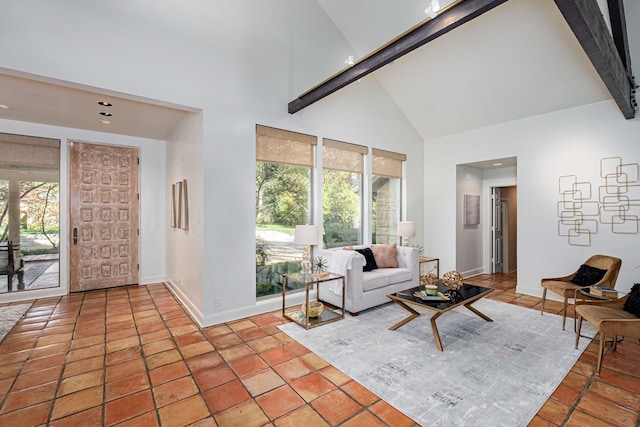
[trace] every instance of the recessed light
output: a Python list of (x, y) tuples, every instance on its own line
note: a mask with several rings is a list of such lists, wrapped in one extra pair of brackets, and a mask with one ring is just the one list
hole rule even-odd
[(11, 107), (7, 105), (3, 104), (0, 104), (0, 109), (11, 109)]
[(112, 104), (108, 102), (104, 101), (99, 101), (98, 104), (103, 106), (110, 107), (112, 106)]
[(502, 166), (504, 164), (500, 162), (496, 162), (498, 163), (493, 163), (493, 166), (498, 167), (498, 166)]
[(99, 114), (103, 116), (107, 116), (108, 117), (112, 116), (112, 113), (106, 112), (100, 112)]
[(105, 125), (109, 125), (113, 122), (106, 120), (100, 120), (100, 123)]

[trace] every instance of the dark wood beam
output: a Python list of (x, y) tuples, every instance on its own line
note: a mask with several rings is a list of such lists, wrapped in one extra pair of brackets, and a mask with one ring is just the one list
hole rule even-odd
[(554, 0), (559, 9), (606, 86), (626, 119), (635, 118), (635, 105), (634, 86), (632, 82), (630, 66), (629, 71), (625, 68), (596, 0)]
[(357, 80), (394, 61), (406, 54), (507, 1), (508, 0), (465, 0), (442, 12), (433, 19), (426, 21), (410, 30), (356, 63), (352, 66), (341, 71), (303, 94), (288, 104), (288, 112), (293, 114)]
[(626, 20), (624, 11), (623, 0), (608, 0), (608, 6), (612, 33), (615, 45), (622, 61), (623, 65), (629, 74), (631, 64), (626, 25)]

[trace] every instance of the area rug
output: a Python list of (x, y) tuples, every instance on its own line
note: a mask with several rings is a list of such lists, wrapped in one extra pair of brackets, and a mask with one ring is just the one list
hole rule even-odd
[[(590, 341), (582, 338), (579, 349), (574, 349), (575, 337), (569, 321), (566, 332), (561, 329), (562, 317), (484, 298), (473, 305), (495, 321), (488, 322), (462, 307), (443, 314), (437, 321), (444, 351), (438, 351), (435, 345), (429, 320), (430, 312), (393, 331), (387, 330), (409, 314), (393, 302), (367, 311), (356, 317), (347, 315), (345, 319), (307, 330), (294, 323), (280, 325), (281, 330), (423, 426), (526, 426), (569, 371)], [(589, 324), (583, 324), (583, 333), (592, 335), (596, 332)]]
[(17, 305), (12, 305), (0, 307), (0, 344), (4, 338), (7, 334), (22, 317), (24, 315), (31, 305), (32, 304), (15, 304)]

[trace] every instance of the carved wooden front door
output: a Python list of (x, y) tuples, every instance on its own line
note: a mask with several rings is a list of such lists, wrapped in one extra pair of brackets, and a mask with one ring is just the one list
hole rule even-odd
[(137, 148), (102, 145), (71, 141), (69, 145), (70, 159), (70, 249), (70, 288), (71, 292), (106, 288), (139, 283), (138, 277), (139, 181), (139, 157)]

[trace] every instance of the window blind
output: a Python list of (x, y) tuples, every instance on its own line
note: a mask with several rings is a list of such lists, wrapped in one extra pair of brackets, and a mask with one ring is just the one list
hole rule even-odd
[(323, 168), (327, 169), (364, 174), (364, 155), (368, 153), (368, 148), (364, 146), (323, 138)]
[(7, 166), (20, 167), (50, 168), (55, 169), (59, 169), (60, 157), (60, 141), (56, 139), (26, 136), (3, 133), (0, 133), (0, 164)]
[(404, 154), (373, 148), (372, 151), (372, 174), (376, 176), (383, 176), (393, 178), (402, 178), (402, 162), (406, 160), (407, 156)]
[(262, 162), (284, 164), (296, 166), (303, 166), (312, 168), (314, 165), (314, 146), (317, 145), (317, 137), (310, 135), (259, 125), (256, 125), (256, 160)]

